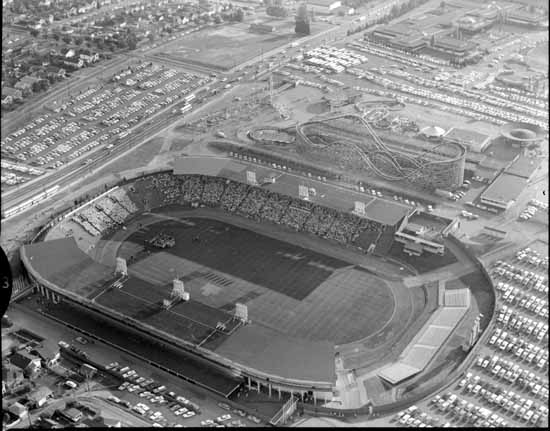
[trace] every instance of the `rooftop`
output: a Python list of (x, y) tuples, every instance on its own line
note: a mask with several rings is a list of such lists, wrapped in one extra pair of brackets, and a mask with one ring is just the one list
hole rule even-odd
[(529, 179), (538, 168), (541, 162), (539, 159), (529, 158), (521, 155), (504, 171), (508, 174), (515, 175), (524, 178)]
[(470, 129), (452, 128), (444, 136), (446, 139), (453, 140), (470, 144), (481, 144), (491, 137), (490, 136)]
[(21, 248), (21, 255), (25, 254), (35, 269), (42, 277), (61, 288), (75, 293), (80, 296), (89, 297), (113, 277), (113, 269), (94, 261), (78, 247), (76, 241), (71, 237), (26, 245)]
[(481, 198), (493, 201), (501, 202), (505, 204), (513, 200), (516, 200), (526, 186), (528, 181), (524, 178), (509, 174), (503, 173), (482, 193)]

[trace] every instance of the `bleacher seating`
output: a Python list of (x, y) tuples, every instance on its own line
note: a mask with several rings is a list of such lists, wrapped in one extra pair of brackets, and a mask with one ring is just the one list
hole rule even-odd
[(353, 244), (367, 249), (371, 243), (376, 243), (381, 237), (389, 240), (392, 235), (391, 229), (385, 230), (383, 225), (350, 213), (345, 213), (300, 199), (282, 195), (265, 189), (226, 179), (201, 175), (192, 175), (176, 176), (170, 173), (161, 173), (145, 176), (118, 188), (80, 210), (72, 219), (92, 236), (99, 236), (114, 228), (119, 228), (129, 217), (141, 211), (147, 211), (173, 204), (189, 206), (203, 205), (210, 207), (221, 207), (224, 211), (235, 212), (240, 215), (258, 221), (267, 221), (284, 225), (298, 231), (303, 231), (345, 244)]

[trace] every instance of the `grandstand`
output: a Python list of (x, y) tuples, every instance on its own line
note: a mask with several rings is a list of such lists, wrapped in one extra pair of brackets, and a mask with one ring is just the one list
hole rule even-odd
[(398, 361), (383, 368), (378, 372), (378, 376), (393, 385), (397, 384), (419, 373), (426, 368), (465, 315), (470, 306), (471, 294), (468, 288), (445, 290), (443, 294), (443, 304), (436, 310), (422, 329), (401, 354)]
[[(115, 188), (113, 192), (84, 207), (72, 215), (71, 220), (79, 225), (92, 236), (98, 238), (120, 228), (128, 218), (140, 211), (148, 211), (174, 204), (190, 207), (203, 206), (221, 209), (256, 221), (269, 222), (285, 225), (297, 231), (303, 231), (344, 244), (353, 245), (365, 249), (381, 237), (382, 233), (393, 232), (408, 211), (408, 207), (391, 202), (377, 199), (371, 200), (363, 217), (351, 212), (351, 198), (347, 204), (327, 200), (323, 205), (284, 195), (273, 190), (280, 189), (280, 184), (272, 184), (269, 188), (249, 185), (235, 180), (203, 175), (178, 175), (168, 172), (163, 172), (138, 179), (130, 185)], [(225, 174), (236, 179), (235, 171)], [(348, 207), (350, 212), (342, 212), (343, 207)]]

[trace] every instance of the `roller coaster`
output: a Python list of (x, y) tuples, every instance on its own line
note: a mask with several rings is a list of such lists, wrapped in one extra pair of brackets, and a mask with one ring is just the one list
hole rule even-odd
[[(323, 130), (313, 134), (323, 137), (322, 142), (327, 144), (347, 144), (369, 169), (382, 179), (389, 181), (407, 181), (427, 188), (452, 188), (462, 185), (466, 150), (462, 145), (454, 143), (442, 143), (415, 156), (411, 156), (391, 149), (381, 140), (367, 120), (359, 115), (351, 113), (343, 113), (296, 125), (297, 140), (303, 145), (314, 147), (320, 147), (317, 143), (313, 142), (308, 135), (310, 130)], [(355, 137), (348, 139), (342, 137), (351, 135), (342, 128), (331, 126), (328, 122), (335, 120), (350, 120), (362, 126), (370, 140), (357, 133), (352, 133)]]

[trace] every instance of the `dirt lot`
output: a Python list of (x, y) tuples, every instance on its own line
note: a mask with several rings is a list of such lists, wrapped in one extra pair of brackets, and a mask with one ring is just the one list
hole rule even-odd
[(154, 52), (171, 59), (196, 63), (215, 68), (228, 69), (263, 53), (283, 45), (296, 38), (290, 21), (285, 21), (285, 25), (278, 26), (277, 32), (269, 34), (252, 33), (248, 29), (249, 24), (245, 23), (204, 30), (191, 35), (184, 40), (163, 46), (161, 50)]

